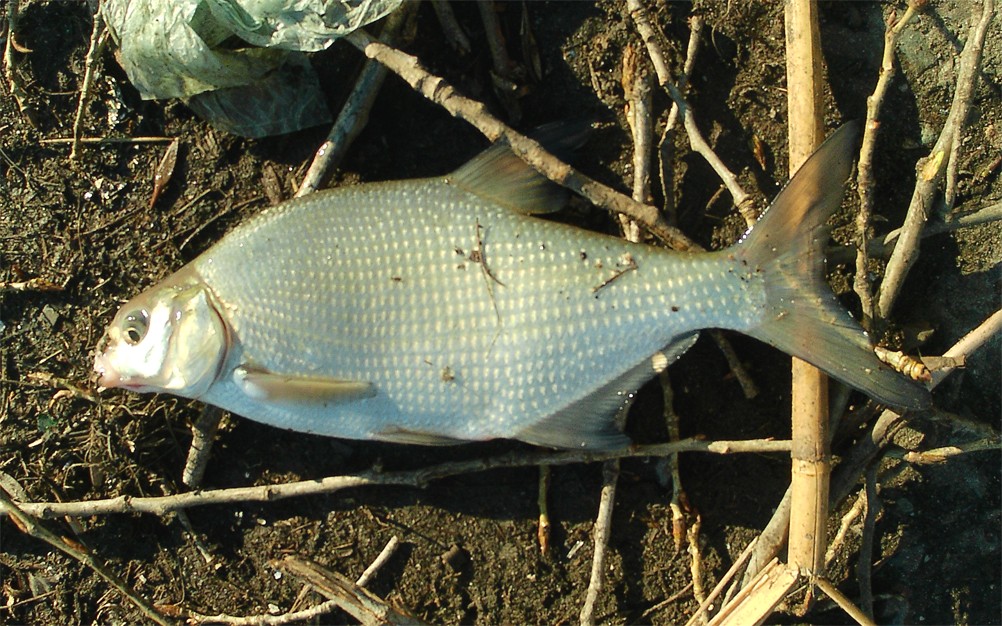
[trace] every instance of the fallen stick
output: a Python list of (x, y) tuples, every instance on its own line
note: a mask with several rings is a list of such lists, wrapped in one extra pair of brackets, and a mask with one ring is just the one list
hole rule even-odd
[(934, 213), (933, 208), (939, 183), (943, 180), (953, 143), (960, 140), (960, 129), (968, 115), (979, 70), (986, 31), (994, 14), (994, 0), (984, 0), (980, 19), (968, 38), (960, 57), (957, 84), (952, 104), (942, 131), (929, 156), (919, 160), (916, 166), (916, 183), (899, 239), (888, 263), (878, 294), (875, 317), (879, 320), (888, 319), (906, 276), (919, 256), (918, 244), (928, 217)]
[(867, 279), (868, 272), (868, 242), (873, 203), (873, 188), (872, 161), (878, 132), (881, 124), (879, 117), (881, 108), (895, 71), (894, 56), (898, 38), (903, 29), (917, 13), (915, 0), (909, 2), (908, 7), (904, 15), (896, 21), (889, 21), (885, 30), (883, 55), (877, 82), (873, 92), (867, 99), (867, 111), (857, 168), (857, 190), (860, 201), (860, 208), (855, 220), (857, 241), (856, 273), (853, 286), (862, 306), (862, 325), (868, 330), (872, 330), (873, 308), (873, 299), (871, 286)]
[(598, 206), (614, 212), (624, 214), (637, 221), (653, 234), (677, 250), (702, 250), (697, 244), (676, 228), (669, 224), (655, 207), (639, 203), (629, 197), (595, 181), (550, 154), (537, 142), (515, 131), (489, 113), (482, 103), (461, 95), (443, 79), (426, 71), (416, 58), (377, 41), (361, 30), (356, 30), (344, 39), (362, 51), (368, 57), (377, 60), (407, 82), (417, 92), (446, 109), (451, 114), (473, 125), (492, 142), (505, 140), (519, 157), (549, 179), (579, 194)]
[(347, 475), (252, 487), (241, 487), (181, 493), (170, 496), (144, 497), (120, 496), (112, 498), (77, 502), (27, 502), (17, 504), (28, 514), (46, 518), (65, 516), (78, 517), (116, 513), (149, 513), (161, 515), (177, 510), (203, 505), (242, 502), (267, 502), (293, 497), (333, 493), (344, 489), (375, 485), (389, 485), (422, 487), (432, 481), (451, 476), (496, 469), (597, 462), (620, 458), (659, 457), (678, 452), (705, 452), (713, 454), (790, 452), (790, 441), (769, 439), (726, 441), (708, 441), (691, 438), (676, 442), (633, 447), (616, 451), (600, 452), (572, 451), (510, 454), (490, 458), (445, 463), (418, 470), (395, 472), (371, 471), (355, 475)]
[(86, 56), (84, 76), (82, 82), (77, 108), (72, 129), (71, 151), (69, 157), (71, 162), (78, 160), (80, 145), (80, 136), (83, 118), (87, 106), (90, 100), (98, 57), (103, 49), (108, 36), (108, 30), (105, 23), (99, 2), (94, 13), (90, 45)]
[[(236, 616), (224, 614), (206, 615), (191, 611), (187, 615), (189, 621), (193, 623), (220, 623), (232, 626), (283, 626), (287, 624), (305, 622), (316, 619), (331, 612), (339, 606), (339, 600), (331, 599), (308, 608), (277, 615), (262, 615)], [(386, 562), (398, 548), (400, 543), (398, 538), (395, 534), (388, 542), (378, 556), (355, 582), (358, 587), (365, 587), (375, 574)], [(312, 585), (306, 584), (303, 589), (310, 589)]]
[(5, 488), (0, 485), (0, 511), (14, 520), (16, 526), (26, 534), (42, 541), (79, 562), (96, 573), (130, 601), (150, 620), (162, 626), (172, 626), (172, 622), (158, 612), (155, 608), (139, 595), (84, 546), (69, 538), (57, 535), (36, 520), (20, 506), (12, 501)]
[[(791, 514), (789, 528), (789, 564), (811, 578), (823, 573), (828, 511), (828, 492), (831, 467), (831, 457), (829, 448), (828, 379), (821, 371), (804, 361), (792, 358), (792, 441)], [(787, 78), (789, 118), (790, 170), (791, 177), (823, 140), (821, 91), (822, 68), (817, 4), (809, 0), (790, 0), (785, 7)]]
[(38, 140), (40, 144), (72, 144), (75, 140), (80, 144), (89, 145), (126, 144), (163, 143), (169, 143), (176, 140), (176, 137), (158, 136), (139, 136), (135, 137), (82, 137), (75, 139), (71, 137), (65, 138), (47, 138)]
[(275, 563), (276, 566), (309, 583), (320, 593), (335, 602), (343, 610), (366, 626), (385, 626), (389, 625), (410, 626), (418, 626), (426, 623), (410, 615), (405, 613), (390, 605), (384, 600), (340, 574), (325, 568), (315, 563), (293, 556), (289, 556)]
[[(738, 182), (736, 177), (719, 158), (705, 139), (697, 125), (691, 110), (680, 89), (672, 82), (666, 66), (662, 61), (654, 64), (659, 83), (671, 98), (678, 109), (678, 113), (681, 117), (692, 149), (702, 156), (724, 183), (731, 195), (736, 207), (750, 228), (757, 220), (757, 213), (754, 208), (751, 196), (745, 192)], [(651, 23), (640, 0), (628, 0), (627, 7), (647, 47), (652, 59), (658, 58), (663, 60), (664, 56)]]
[(615, 500), (616, 488), (619, 476), (620, 464), (618, 458), (604, 462), (603, 471), (603, 485), (600, 498), (599, 509), (594, 529), (594, 551), (590, 579), (579, 618), (579, 623), (583, 626), (592, 626), (596, 623), (594, 615), (595, 604), (604, 583), (604, 574), (605, 554), (611, 529), (611, 523)]
[[(351, 145), (368, 123), (369, 114), (387, 74), (386, 66), (369, 59), (364, 65), (353, 88), (325, 140), (316, 151), (316, 155), (303, 179), (295, 196), (300, 197), (318, 190), (328, 178), (330, 171), (338, 166)], [(388, 44), (392, 44), (417, 5), (406, 5), (388, 16), (379, 40)]]

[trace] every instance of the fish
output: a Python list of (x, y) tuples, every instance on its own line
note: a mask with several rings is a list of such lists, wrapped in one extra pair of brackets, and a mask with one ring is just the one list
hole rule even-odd
[(631, 444), (614, 419), (644, 383), (690, 348), (703, 328), (725, 329), (749, 335), (808, 362), (884, 404), (915, 410), (929, 406), (930, 392), (877, 360), (868, 337), (824, 281), (827, 220), (840, 206), (859, 130), (852, 122), (837, 130), (803, 165), (751, 229), (735, 245), (716, 252), (686, 253), (628, 241), (546, 219), (561, 204), (553, 186), (500, 143), (449, 175), (423, 179), (360, 184), (318, 192), (271, 207), (235, 228), (191, 262), (121, 307), (100, 343), (93, 363), (100, 387), (171, 394), (196, 399), (252, 420), (289, 430), (349, 439), (437, 445), (505, 438), (553, 448), (610, 450)]

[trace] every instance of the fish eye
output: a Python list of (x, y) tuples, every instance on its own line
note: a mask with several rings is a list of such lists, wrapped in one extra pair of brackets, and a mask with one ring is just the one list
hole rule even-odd
[(131, 345), (135, 345), (141, 342), (147, 333), (149, 316), (146, 310), (136, 310), (131, 312), (125, 317), (125, 321), (123, 327), (123, 335), (127, 343)]

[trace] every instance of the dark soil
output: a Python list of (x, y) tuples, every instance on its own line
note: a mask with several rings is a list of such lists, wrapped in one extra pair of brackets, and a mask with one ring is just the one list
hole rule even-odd
[[(40, 278), (58, 290), (0, 291), (0, 467), (38, 502), (176, 493), (199, 403), (170, 397), (106, 391), (97, 402), (61, 390), (69, 385), (93, 391), (92, 352), (119, 304), (187, 262), (233, 227), (269, 204), (264, 181), (290, 197), (326, 128), (252, 142), (214, 131), (179, 102), (142, 102), (108, 51), (85, 120), (86, 136), (164, 135), (181, 139), (177, 171), (155, 207), (146, 209), (164, 144), (91, 146), (75, 166), (68, 163), (69, 146), (39, 140), (70, 135), (91, 27), (85, 3), (22, 0), (17, 42), (33, 52), (15, 53), (37, 122), (30, 125), (6, 90), (0, 98), (0, 282)], [(50, 528), (87, 546), (136, 590), (159, 606), (210, 614), (268, 614), (316, 604), (321, 598), (269, 564), (286, 555), (299, 555), (355, 578), (395, 534), (404, 545), (370, 585), (371, 590), (433, 623), (576, 623), (592, 567), (592, 531), (601, 485), (600, 465), (554, 467), (549, 501), (554, 526), (551, 553), (542, 557), (536, 539), (538, 473), (535, 469), (497, 470), (433, 482), (425, 489), (371, 488), (272, 503), (206, 507), (188, 511), (192, 536), (176, 516), (116, 515), (46, 522)], [(1002, 624), (1001, 458), (997, 449), (955, 458), (941, 465), (909, 467), (881, 485), (882, 515), (876, 526), (873, 584), (878, 622)], [(674, 72), (682, 66), (690, 11), (701, 11), (707, 23), (692, 82), (691, 100), (704, 133), (762, 206), (786, 179), (786, 106), (782, 3), (648, 3), (663, 30)], [(573, 162), (590, 176), (621, 190), (630, 189), (632, 146), (624, 115), (621, 61), (627, 45), (647, 56), (622, 1), (527, 4), (544, 76), (523, 79), (521, 130), (562, 119), (597, 118), (601, 127)], [(902, 37), (901, 68), (885, 105), (876, 163), (880, 234), (899, 226), (913, 188), (916, 159), (927, 155), (947, 114), (956, 76), (956, 61), (980, 5), (972, 2), (936, 3)], [(667, 489), (651, 461), (624, 461), (603, 591), (596, 614), (600, 623), (681, 623), (697, 606), (691, 591), (648, 613), (691, 583), (690, 558), (673, 547)], [(267, 484), (372, 469), (403, 469), (530, 448), (504, 441), (444, 449), (339, 441), (285, 432), (233, 416), (221, 428), (204, 484), (206, 488)], [(897, 307), (891, 337), (914, 353), (939, 354), (999, 307), (1002, 229), (997, 223), (927, 239)], [(729, 337), (762, 392), (747, 401), (714, 343), (704, 338), (670, 370), (684, 436), (733, 439), (789, 436), (789, 358), (751, 339)], [(369, 121), (331, 185), (444, 174), (486, 146), (479, 134), (390, 76)], [(143, 616), (92, 571), (0, 519), (0, 623), (139, 623)], [(789, 482), (789, 460), (781, 455), (683, 456), (682, 479), (692, 507), (701, 514), (704, 587), (709, 589), (766, 523)], [(825, 95), (827, 126), (862, 117), (879, 68), (885, 16), (904, 5), (858, 2), (823, 5), (822, 30), (830, 89)], [(958, 210), (970, 210), (999, 202), (1002, 143), (1002, 19), (988, 33), (985, 60), (960, 154)], [(997, 432), (1000, 425), (1000, 345), (997, 339), (936, 392), (939, 419), (914, 419), (899, 440), (926, 449), (979, 437), (955, 425), (961, 419)], [(680, 227), (709, 248), (734, 242), (743, 225), (716, 177), (682, 138), (673, 165)], [(430, 5), (421, 6), (411, 51), (430, 69), (507, 117), (491, 89), (489, 53), (474, 4), (454, 3), (475, 50), (465, 58), (446, 48)], [(336, 111), (363, 60), (351, 47), (337, 45), (312, 57)], [(665, 441), (659, 387), (650, 385), (634, 408), (629, 431), (638, 442)], [(857, 598), (858, 521), (832, 566), (831, 577), (849, 597)], [(613, 218), (577, 200), (557, 219), (615, 233)], [(498, 4), (510, 49), (521, 60), (518, 30), (522, 4)], [(804, 620), (845, 624), (845, 615), (822, 600)], [(850, 192), (838, 235), (846, 242), (857, 200)], [(655, 97), (659, 133), (667, 115), (668, 99)], [(835, 285), (848, 285), (851, 268), (837, 267)], [(832, 536), (851, 501), (831, 515)], [(345, 622), (348, 616), (334, 612), (319, 622)], [(845, 305), (858, 308), (854, 294), (843, 288)], [(782, 611), (772, 622), (799, 621)], [(195, 539), (214, 557), (208, 565)]]

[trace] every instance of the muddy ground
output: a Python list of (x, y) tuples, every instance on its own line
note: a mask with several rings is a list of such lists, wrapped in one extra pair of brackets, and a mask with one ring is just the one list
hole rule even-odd
[[(179, 102), (142, 102), (108, 51), (84, 125), (87, 136), (164, 135), (181, 139), (177, 170), (155, 208), (146, 208), (164, 144), (89, 146), (77, 166), (67, 163), (68, 147), (39, 140), (70, 135), (92, 22), (83, 2), (23, 2), (17, 42), (31, 52), (17, 54), (37, 125), (30, 125), (5, 90), (0, 98), (0, 281), (40, 278), (58, 290), (0, 291), (0, 468), (40, 502), (177, 493), (198, 401), (106, 391), (97, 401), (62, 390), (74, 386), (93, 394), (92, 351), (119, 304), (196, 256), (236, 224), (270, 204), (264, 180), (291, 196), (326, 128), (252, 142), (214, 131)], [(602, 467), (585, 464), (554, 468), (549, 502), (553, 526), (551, 554), (542, 557), (536, 540), (537, 470), (498, 470), (435, 481), (425, 488), (373, 487), (272, 503), (205, 507), (188, 511), (192, 535), (176, 516), (114, 515), (46, 522), (50, 528), (87, 546), (144, 597), (168, 609), (237, 615), (283, 612), (321, 601), (268, 563), (289, 554), (304, 556), (354, 579), (395, 534), (404, 544), (369, 588), (432, 623), (568, 623), (577, 621), (589, 577)], [(882, 514), (876, 526), (873, 586), (879, 623), (1002, 623), (1002, 573), (999, 451), (957, 457), (942, 465), (908, 467), (881, 486)], [(680, 69), (692, 10), (707, 19), (690, 96), (705, 136), (760, 202), (773, 196), (787, 176), (782, 3), (648, 3), (664, 31), (673, 71)], [(521, 79), (521, 130), (554, 120), (588, 117), (602, 121), (590, 143), (573, 158), (582, 171), (620, 190), (630, 190), (632, 145), (625, 121), (621, 65), (626, 46), (644, 50), (622, 1), (528, 4), (543, 74)], [(890, 87), (876, 159), (878, 234), (899, 226), (913, 186), (916, 160), (928, 154), (950, 107), (959, 54), (980, 2), (938, 2), (902, 35), (901, 72)], [(689, 557), (672, 546), (668, 489), (651, 461), (624, 461), (598, 618), (601, 623), (679, 623), (694, 611)], [(896, 308), (890, 340), (922, 354), (938, 354), (999, 307), (1002, 230), (998, 223), (928, 238)], [(501, 441), (446, 449), (338, 441), (285, 432), (232, 416), (224, 421), (206, 477), (205, 488), (266, 484), (381, 468), (404, 469), (531, 448)], [(670, 371), (683, 434), (725, 439), (789, 437), (789, 358), (736, 334), (729, 337), (762, 393), (746, 400), (715, 344), (705, 337)], [(443, 174), (486, 146), (479, 134), (390, 76), (363, 131), (331, 185)], [(790, 480), (784, 455), (690, 455), (682, 457), (682, 479), (692, 507), (700, 513), (703, 585), (709, 589), (766, 523)], [(4, 521), (0, 521), (0, 623), (140, 623), (140, 613), (90, 570)], [(823, 3), (822, 30), (830, 87), (825, 96), (827, 128), (865, 116), (866, 98), (877, 78), (885, 17), (904, 3)], [(999, 202), (1002, 120), (1002, 20), (995, 19), (960, 156), (958, 211)], [(1000, 429), (1000, 346), (997, 339), (935, 393), (941, 417), (912, 420), (907, 440), (925, 449), (980, 437), (977, 428)], [(709, 248), (735, 241), (742, 222), (711, 170), (679, 140), (672, 181), (681, 228)], [(430, 5), (421, 6), (410, 53), (509, 120), (490, 87), (490, 56), (475, 6), (456, 2), (455, 10), (475, 49), (465, 57), (446, 48)], [(334, 111), (340, 106), (362, 61), (353, 49), (338, 45), (313, 57)], [(666, 440), (657, 384), (644, 388), (628, 429), (637, 442)], [(832, 578), (850, 597), (857, 598), (858, 521), (832, 566)], [(617, 224), (604, 212), (577, 201), (557, 218), (611, 233)], [(514, 58), (523, 60), (518, 34), (522, 5), (504, 2), (498, 6)], [(821, 601), (805, 621), (846, 624), (845, 615)], [(858, 309), (845, 266), (832, 272), (847, 307)], [(849, 192), (838, 235), (845, 243), (857, 195)], [(660, 132), (670, 103), (658, 93), (654, 107)], [(344, 623), (348, 616), (333, 612), (315, 623)], [(849, 503), (831, 518), (832, 534)], [(781, 612), (774, 623), (801, 621)]]

